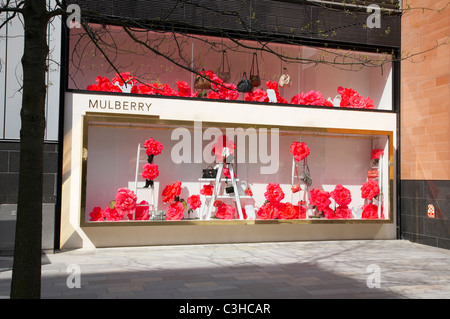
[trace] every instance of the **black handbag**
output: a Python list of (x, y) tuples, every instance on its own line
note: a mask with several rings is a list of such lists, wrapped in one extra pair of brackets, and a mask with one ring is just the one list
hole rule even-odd
[(248, 79), (245, 71), (242, 78), (237, 85), (237, 91), (245, 93), (252, 92), (253, 88), (252, 84), (251, 83)]
[(209, 168), (203, 169), (203, 173), (202, 178), (216, 178), (217, 174), (217, 169), (211, 168), (213, 167), (207, 167)]

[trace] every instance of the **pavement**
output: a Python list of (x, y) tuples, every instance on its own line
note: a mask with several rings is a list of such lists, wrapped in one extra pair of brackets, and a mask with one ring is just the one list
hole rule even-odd
[[(234, 300), (255, 299), (263, 300), (278, 299), (450, 299), (450, 250), (442, 249), (401, 240), (285, 242), (227, 244), (160, 246), (145, 247), (84, 249), (59, 252), (43, 255), (41, 299), (49, 299), (230, 299)], [(12, 269), (12, 256), (0, 256), (0, 298), (9, 298)]]

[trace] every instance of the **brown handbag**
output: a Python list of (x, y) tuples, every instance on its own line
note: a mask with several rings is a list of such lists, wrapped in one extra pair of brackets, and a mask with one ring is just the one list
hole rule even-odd
[[(257, 87), (260, 86), (261, 82), (261, 80), (259, 74), (259, 67), (256, 53), (253, 53), (252, 66), (250, 72), (250, 79), (249, 79), (253, 87)], [(255, 72), (255, 63), (256, 65), (256, 75)]]
[[(222, 59), (222, 63), (218, 74), (219, 78), (225, 82), (227, 82), (229, 81), (231, 77), (230, 72), (230, 68), (228, 60), (228, 58), (226, 50), (224, 50), (223, 53)], [(225, 63), (227, 67), (227, 70), (225, 70)]]
[(210, 89), (211, 87), (211, 83), (205, 75), (204, 68), (201, 73), (202, 75), (203, 76), (197, 75), (195, 80), (194, 87), (197, 89)]

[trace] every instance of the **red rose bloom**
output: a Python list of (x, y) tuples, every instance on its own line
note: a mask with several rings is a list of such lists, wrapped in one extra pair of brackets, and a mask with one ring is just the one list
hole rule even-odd
[(175, 196), (179, 196), (181, 192), (181, 182), (177, 181), (170, 185), (167, 185), (165, 188), (162, 193), (163, 199), (162, 199), (164, 203), (171, 203), (175, 198)]
[(92, 84), (87, 87), (87, 90), (93, 91), (97, 91), (116, 92), (122, 92), (122, 90), (117, 86), (110, 82), (108, 78), (106, 77), (97, 76), (96, 80), (97, 84)]
[(299, 219), (300, 217), (300, 211), (299, 206), (295, 206), (288, 202), (289, 203), (284, 204), (283, 206), (284, 206), (282, 210), (280, 210), (278, 215), (278, 219)]
[(184, 209), (184, 205), (179, 201), (178, 201), (169, 205), (166, 215), (166, 220), (181, 220), (183, 217)]
[(264, 194), (265, 197), (269, 202), (278, 203), (283, 199), (284, 199), (285, 195), (280, 186), (278, 183), (269, 183), (267, 187), (266, 186), (266, 191)]
[(380, 190), (377, 181), (373, 179), (369, 179), (367, 182), (362, 185), (361, 190), (361, 194), (362, 198), (363, 198), (371, 200), (376, 196), (380, 194)]
[(114, 208), (114, 209), (109, 208), (111, 207), (106, 207), (104, 211), (106, 220), (109, 221), (118, 221), (123, 220), (123, 214), (119, 212)]
[(384, 150), (380, 149), (373, 149), (371, 152), (371, 159), (379, 159), (383, 154), (384, 156)]
[(247, 92), (244, 97), (245, 102), (246, 101), (265, 102), (269, 102), (269, 98), (266, 91), (260, 89), (256, 89), (251, 92)]
[(258, 217), (265, 220), (272, 219), (276, 219), (278, 216), (280, 209), (280, 203), (276, 202), (267, 202), (266, 204), (261, 207), (258, 211)]
[(104, 215), (104, 211), (100, 208), (102, 207), (94, 207), (92, 213), (91, 211), (89, 215), (90, 217), (90, 221), (103, 221), (105, 216)]
[(336, 218), (341, 219), (347, 219), (352, 218), (352, 213), (351, 209), (347, 208), (349, 207), (344, 205), (342, 206), (341, 206), (336, 207), (336, 209), (334, 213), (336, 217)]
[(294, 157), (296, 161), (300, 161), (307, 157), (310, 153), (310, 149), (308, 147), (306, 143), (302, 142), (293, 142), (290, 147), (290, 151), (291, 153)]
[(119, 213), (126, 214), (135, 210), (137, 205), (136, 202), (138, 197), (134, 194), (135, 193), (127, 188), (122, 188), (120, 189), (119, 189), (116, 195), (116, 201), (115, 208)]
[(144, 142), (144, 146), (146, 149), (146, 154), (149, 155), (159, 155), (163, 149), (163, 145), (159, 142), (153, 139), (154, 138), (150, 138)]
[[(368, 204), (363, 206), (363, 210), (361, 218), (366, 219), (378, 219), (378, 206), (371, 203)], [(382, 206), (381, 209), (381, 218), (384, 219), (383, 208)]]
[(200, 195), (190, 195), (192, 196), (188, 197), (187, 202), (190, 206), (191, 209), (194, 210), (202, 206), (200, 205), (202, 204), (200, 199)]
[(335, 200), (336, 204), (343, 206), (346, 206), (350, 204), (351, 200), (351, 191), (339, 184), (335, 188), (330, 194), (333, 199)]
[(142, 177), (149, 180), (153, 180), (160, 175), (159, 174), (158, 166), (159, 165), (146, 163), (143, 168)]
[(236, 213), (236, 209), (229, 205), (223, 204), (219, 206), (215, 216), (220, 219), (234, 219), (235, 213)]
[(306, 105), (328, 106), (333, 106), (331, 102), (324, 99), (321, 93), (321, 92), (312, 90), (307, 93), (302, 92), (294, 96), (291, 100), (291, 104)]
[(210, 196), (212, 195), (214, 186), (212, 185), (203, 185), (203, 187), (200, 191), (200, 193), (201, 195)]
[(178, 88), (178, 94), (176, 95), (183, 97), (190, 97), (192, 96), (191, 89), (187, 82), (183, 81), (177, 81), (176, 84)]
[(319, 211), (323, 211), (327, 208), (328, 208), (331, 203), (330, 198), (329, 200), (330, 195), (329, 192), (324, 191), (316, 189), (312, 189), (310, 193), (310, 199), (309, 197), (310, 204), (316, 206), (316, 207)]

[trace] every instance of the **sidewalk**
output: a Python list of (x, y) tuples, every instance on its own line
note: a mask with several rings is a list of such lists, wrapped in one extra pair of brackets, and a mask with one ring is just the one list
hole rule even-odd
[[(42, 267), (42, 299), (75, 298), (92, 299), (103, 298), (195, 299), (199, 298), (218, 299), (272, 299), (337, 298), (390, 299), (405, 298), (450, 299), (450, 251), (417, 244), (402, 240), (374, 241), (340, 241), (234, 244), (112, 248), (60, 252), (44, 256)], [(12, 258), (3, 256), (0, 260), (0, 298), (9, 298)]]

